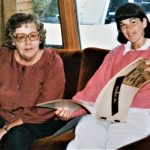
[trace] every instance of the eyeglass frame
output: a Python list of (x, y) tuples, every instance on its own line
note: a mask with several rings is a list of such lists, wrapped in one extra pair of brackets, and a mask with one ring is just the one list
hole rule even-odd
[[(37, 41), (40, 37), (38, 32), (32, 32), (28, 34), (28, 35), (24, 33), (21, 33), (16, 34), (16, 36), (13, 35), (13, 36), (16, 40), (18, 42), (22, 43), (23, 42), (26, 40), (27, 40), (27, 38), (31, 41)], [(23, 41), (18, 41), (17, 38), (17, 36), (20, 34), (26, 35), (25, 36), (25, 37)], [(39, 36), (37, 36), (38, 38), (34, 40), (32, 39), (31, 39), (30, 35), (34, 33), (35, 33)]]

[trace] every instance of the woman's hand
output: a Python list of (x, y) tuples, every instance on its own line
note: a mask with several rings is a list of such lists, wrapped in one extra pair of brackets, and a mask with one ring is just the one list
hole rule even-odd
[(147, 60), (146, 63), (146, 65), (149, 65), (149, 68), (146, 68), (145, 71), (149, 71), (150, 73), (150, 60)]
[(72, 114), (70, 110), (68, 109), (70, 108), (60, 108), (58, 109), (57, 109), (55, 113), (58, 118), (62, 120), (67, 121), (72, 118)]

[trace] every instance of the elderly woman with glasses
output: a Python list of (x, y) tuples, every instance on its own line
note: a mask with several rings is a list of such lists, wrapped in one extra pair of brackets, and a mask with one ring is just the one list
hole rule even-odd
[(32, 142), (36, 139), (51, 135), (62, 126), (66, 123), (55, 118), (55, 114), (54, 110), (46, 109), (39, 108), (35, 107), (37, 103), (45, 102), (51, 100), (58, 99), (62, 98), (64, 92), (65, 82), (65, 78), (64, 74), (63, 63), (59, 55), (53, 50), (44, 48), (45, 38), (46, 32), (43, 25), (40, 21), (38, 17), (33, 14), (15, 13), (17, 14), (12, 15), (8, 21), (6, 27), (4, 42), (0, 49), (0, 116), (0, 136), (2, 148), (5, 150), (28, 150)]

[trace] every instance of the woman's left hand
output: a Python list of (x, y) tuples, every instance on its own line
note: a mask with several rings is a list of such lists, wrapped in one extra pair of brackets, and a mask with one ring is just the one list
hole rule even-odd
[(7, 132), (4, 128), (0, 128), (0, 141), (1, 139)]

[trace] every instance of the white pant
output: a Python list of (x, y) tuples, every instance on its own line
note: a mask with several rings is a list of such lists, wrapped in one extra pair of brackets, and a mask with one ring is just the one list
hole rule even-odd
[(75, 139), (70, 142), (67, 147), (67, 150), (76, 149), (116, 149), (125, 145), (131, 143), (149, 135), (150, 133), (150, 109), (141, 109), (131, 108), (128, 115), (128, 119), (126, 123), (111, 123), (107, 121), (99, 119), (97, 119), (91, 115), (87, 115), (83, 117), (82, 118), (79, 122), (76, 128), (75, 135), (76, 133)]

